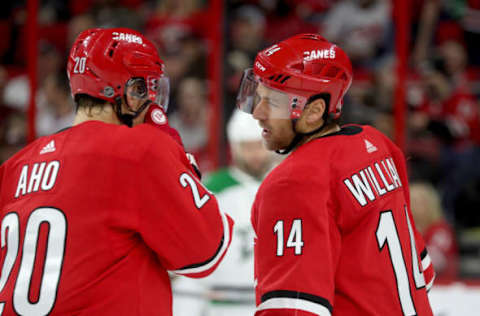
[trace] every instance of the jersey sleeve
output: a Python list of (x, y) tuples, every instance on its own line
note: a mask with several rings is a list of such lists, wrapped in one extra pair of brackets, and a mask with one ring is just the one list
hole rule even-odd
[(420, 265), (423, 271), (426, 287), (428, 293), (433, 285), (435, 278), (435, 273), (433, 265), (429, 254), (426, 248), (424, 240), (420, 233), (415, 229), (415, 237), (416, 239), (417, 251), (420, 255), (421, 264)]
[[(419, 253), (421, 262), (420, 266), (423, 272), (424, 278), (425, 278), (426, 290), (429, 291), (433, 285), (435, 278), (435, 273), (433, 265), (430, 257), (426, 248), (424, 240), (422, 236), (418, 231), (413, 220), (413, 216), (411, 212), (410, 201), (410, 194), (409, 189), (404, 189), (405, 199), (407, 202), (407, 213), (412, 222), (412, 227), (414, 232), (415, 242), (417, 253)], [(391, 150), (393, 157), (394, 161), (398, 162), (397, 165), (399, 169), (398, 172), (402, 184), (404, 188), (409, 188), (408, 183), (408, 176), (407, 174), (405, 157), (398, 147), (392, 144), (391, 145)]]
[(166, 269), (179, 274), (191, 277), (202, 277), (212, 273), (224, 256), (231, 241), (232, 235), (233, 220), (219, 209), (216, 198), (208, 191), (180, 158), (185, 153), (179, 153), (179, 146), (175, 146), (172, 140), (165, 136), (163, 146), (157, 144), (148, 150), (142, 165), (139, 180), (141, 198), (138, 218), (140, 234), (146, 243), (157, 255), (161, 263)]
[(255, 266), (257, 311), (255, 316), (292, 315), (312, 315), (331, 316), (335, 284), (335, 273), (340, 251), (340, 235), (331, 212), (333, 207), (329, 199), (328, 180), (320, 181), (310, 178), (307, 182), (294, 178), (274, 183), (259, 192), (253, 210), (252, 223), (256, 232), (255, 249)]

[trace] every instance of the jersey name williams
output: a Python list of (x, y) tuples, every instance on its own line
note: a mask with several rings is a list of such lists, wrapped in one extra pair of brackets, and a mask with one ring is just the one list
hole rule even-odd
[(51, 190), (54, 186), (56, 182), (60, 165), (59, 161), (53, 160), (55, 161), (43, 162), (39, 162), (29, 166), (28, 164), (23, 166), (19, 177), (16, 191), (15, 198), (34, 192), (38, 192), (39, 190), (46, 191)]
[(345, 185), (356, 200), (362, 207), (382, 196), (403, 186), (402, 184), (392, 157), (388, 157), (388, 158), (375, 162), (358, 171), (348, 178), (343, 180)]

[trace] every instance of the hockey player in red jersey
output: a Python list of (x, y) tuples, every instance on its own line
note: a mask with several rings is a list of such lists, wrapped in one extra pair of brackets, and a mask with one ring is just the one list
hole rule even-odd
[(372, 316), (432, 316), (426, 291), (433, 283), (433, 268), (411, 216), (406, 168), (403, 154), (390, 140), (372, 127), (357, 125), (338, 126), (338, 119), (341, 113), (343, 98), (352, 81), (352, 69), (349, 59), (342, 49), (316, 34), (300, 34), (265, 49), (257, 55), (252, 69), (246, 70), (237, 97), (238, 106), (259, 121), (266, 148), (290, 155), (269, 174), (260, 187), (253, 206), (251, 219), (256, 235), (255, 242), (256, 316), (299, 316), (303, 315)]
[(168, 271), (192, 277), (203, 277), (213, 271), (222, 259), (230, 243), (233, 221), (219, 210), (215, 197), (203, 187), (190, 165), (176, 132), (168, 127), (164, 116), (168, 98), (168, 81), (154, 45), (139, 33), (129, 29), (91, 29), (80, 34), (73, 45), (68, 62), (67, 70), (77, 110), (73, 126), (56, 134), (38, 139), (0, 166), (1, 273), (0, 284), (0, 315), (84, 315), (125, 316), (171, 315), (171, 291)]

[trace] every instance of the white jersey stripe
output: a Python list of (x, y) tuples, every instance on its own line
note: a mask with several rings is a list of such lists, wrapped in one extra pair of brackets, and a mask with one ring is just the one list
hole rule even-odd
[(296, 298), (271, 298), (262, 303), (257, 307), (257, 311), (269, 309), (293, 309), (305, 311), (312, 313), (319, 316), (331, 316), (330, 311), (323, 305), (302, 299)]
[(426, 290), (427, 292), (430, 291), (431, 287), (432, 287), (436, 277), (436, 275), (434, 275), (432, 279), (426, 286)]
[(422, 265), (423, 271), (427, 270), (431, 263), (431, 259), (429, 255), (427, 254), (422, 260)]
[(204, 265), (192, 268), (184, 269), (173, 270), (169, 272), (171, 272), (182, 275), (189, 274), (201, 273), (206, 271), (213, 267), (220, 259), (225, 252), (229, 244), (230, 240), (229, 224), (226, 216), (220, 209), (220, 214), (222, 219), (224, 235), (223, 238), (223, 243), (221, 248), (218, 252), (214, 258)]

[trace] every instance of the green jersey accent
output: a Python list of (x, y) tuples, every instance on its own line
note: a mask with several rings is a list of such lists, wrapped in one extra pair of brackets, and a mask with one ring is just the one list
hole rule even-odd
[(228, 168), (223, 168), (211, 174), (205, 182), (205, 186), (214, 193), (219, 193), (230, 187), (240, 184), (232, 175)]

